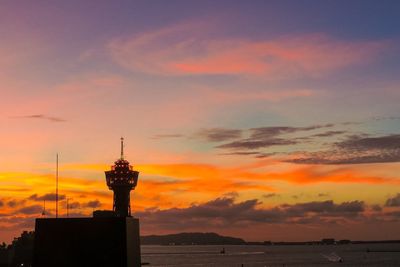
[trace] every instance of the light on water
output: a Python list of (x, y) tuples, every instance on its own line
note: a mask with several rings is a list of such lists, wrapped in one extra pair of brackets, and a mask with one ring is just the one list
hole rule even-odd
[[(254, 267), (297, 266), (301, 267), (312, 266), (373, 266), (377, 267), (388, 266), (400, 266), (400, 244), (352, 244), (346, 245), (278, 246), (172, 246), (142, 246), (142, 262), (149, 262), (149, 266), (170, 267), (188, 267), (192, 266), (205, 267)], [(225, 253), (220, 252), (225, 248)], [(339, 259), (343, 259), (341, 263)]]

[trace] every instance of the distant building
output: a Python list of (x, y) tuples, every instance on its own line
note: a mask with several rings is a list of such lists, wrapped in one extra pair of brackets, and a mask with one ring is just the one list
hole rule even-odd
[(20, 267), (22, 266), (27, 267), (31, 267), (32, 261), (32, 255), (34, 239), (34, 232), (23, 231), (21, 235), (22, 236), (14, 238), (11, 244), (7, 246), (4, 243), (0, 245), (0, 267)]
[(321, 244), (327, 245), (331, 245), (336, 243), (334, 238), (325, 238), (321, 240)]

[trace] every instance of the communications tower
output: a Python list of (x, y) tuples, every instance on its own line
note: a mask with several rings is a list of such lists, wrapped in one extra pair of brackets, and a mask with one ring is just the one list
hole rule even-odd
[(105, 172), (106, 180), (108, 188), (113, 191), (113, 210), (118, 217), (131, 217), (130, 194), (131, 190), (135, 189), (138, 180), (139, 172), (134, 170), (128, 161), (124, 159), (124, 140), (121, 136), (121, 155), (119, 159), (111, 166), (111, 170)]

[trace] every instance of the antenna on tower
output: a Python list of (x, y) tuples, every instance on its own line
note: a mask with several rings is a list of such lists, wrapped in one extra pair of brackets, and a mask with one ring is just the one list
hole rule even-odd
[(46, 214), (46, 201), (44, 198), (43, 203), (43, 207), (42, 216), (45, 216)]
[(66, 198), (66, 203), (67, 213), (67, 217), (69, 217), (69, 198)]
[(121, 137), (121, 159), (124, 159), (124, 139), (125, 138)]
[(58, 218), (58, 152), (56, 155), (56, 218)]

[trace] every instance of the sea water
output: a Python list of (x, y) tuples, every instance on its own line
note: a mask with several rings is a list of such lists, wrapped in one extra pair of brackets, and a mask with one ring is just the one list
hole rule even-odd
[[(282, 267), (297, 266), (301, 267), (314, 266), (374, 266), (378, 267), (391, 266), (396, 266), (400, 267), (400, 244), (350, 244), (348, 245), (334, 245), (268, 246), (253, 246), (249, 245), (243, 246), (156, 246), (142, 246), (142, 262), (148, 262), (149, 266), (178, 267), (187, 267), (191, 266), (198, 267), (273, 267), (277, 266)], [(226, 253), (221, 253), (224, 249)], [(342, 262), (337, 260), (342, 258)]]

